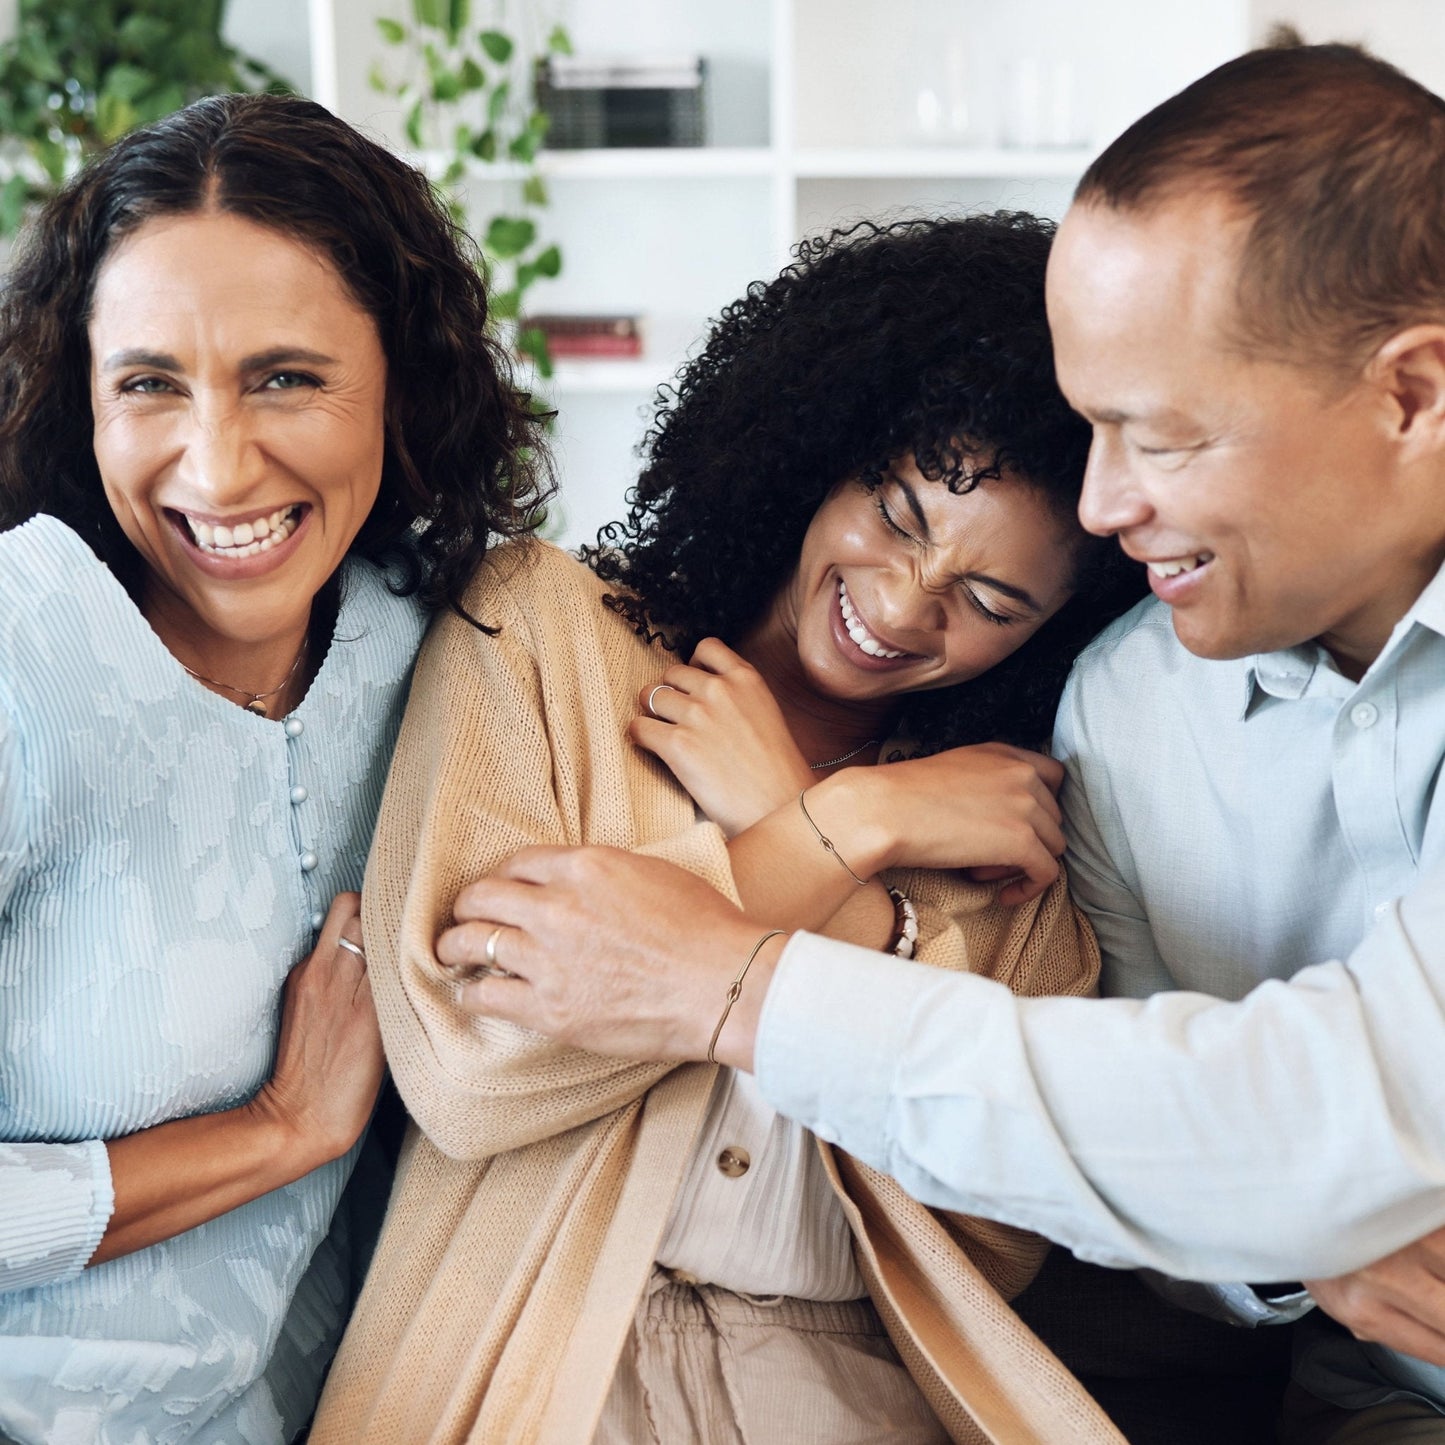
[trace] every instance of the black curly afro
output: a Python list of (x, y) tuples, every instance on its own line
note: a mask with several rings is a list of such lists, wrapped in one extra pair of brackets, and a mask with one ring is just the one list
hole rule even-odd
[[(627, 520), (604, 528), (584, 556), (597, 575), (621, 589), (607, 600), (646, 637), (662, 636), (684, 655), (705, 635), (737, 645), (792, 575), (811, 517), (836, 483), (852, 477), (875, 489), (895, 462), (912, 454), (924, 476), (960, 493), (1006, 472), (1043, 492), (1070, 519), (1078, 502), (1090, 433), (1057, 390), (1044, 305), (1044, 276), (1054, 225), (1024, 213), (999, 213), (952, 219), (867, 223), (799, 244), (795, 263), (724, 310), (701, 353), (658, 395)], [(1020, 649), (981, 677), (954, 687), (905, 695), (900, 730), (923, 753), (996, 738), (1036, 747), (1048, 737), (1064, 678), (1082, 645), (1144, 593), (1143, 574), (1110, 543), (1080, 532), (1074, 597)]]

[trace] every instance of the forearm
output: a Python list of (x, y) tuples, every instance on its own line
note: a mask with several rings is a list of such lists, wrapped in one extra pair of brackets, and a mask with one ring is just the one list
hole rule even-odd
[(923, 1202), (1036, 1229), (1091, 1260), (1207, 1280), (1284, 1279), (1341, 1273), (1381, 1256), (1445, 1222), (1445, 1079), (1438, 1068), (1445, 922), (1445, 901), (1407, 933), (1392, 918), (1345, 964), (1322, 965), (1230, 1004), (1178, 992), (1148, 1001), (1020, 1000), (981, 979), (950, 976), (813, 940), (799, 939), (776, 974), (757, 1037), (758, 1078), (774, 1106), (894, 1177)]
[(299, 1178), (326, 1161), (322, 1154), (256, 1101), (235, 1109), (177, 1120), (107, 1142), (115, 1205), (99, 1246), (89, 1262), (97, 1265), (185, 1232)]
[(856, 870), (846, 851), (846, 843), (834, 840), (837, 854), (828, 851), (807, 819), (811, 815), (821, 828), (849, 835), (850, 808), (845, 793), (822, 784), (806, 793), (807, 816), (795, 798), (727, 842), (729, 860), (739, 902), (751, 917), (788, 929), (807, 929), (879, 950), (887, 946), (894, 929), (894, 906), (883, 883)]

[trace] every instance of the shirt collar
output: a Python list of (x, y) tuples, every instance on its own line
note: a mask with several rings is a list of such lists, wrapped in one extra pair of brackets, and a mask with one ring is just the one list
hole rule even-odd
[[(1311, 642), (1242, 660), (1241, 718), (1250, 716), (1261, 693), (1283, 700), (1296, 700), (1312, 689), (1343, 697), (1358, 685), (1340, 674), (1323, 648)], [(1374, 674), (1385, 666), (1417, 623), (1440, 635), (1445, 637), (1445, 565), (1442, 566), (1397, 625), (1369, 672)]]

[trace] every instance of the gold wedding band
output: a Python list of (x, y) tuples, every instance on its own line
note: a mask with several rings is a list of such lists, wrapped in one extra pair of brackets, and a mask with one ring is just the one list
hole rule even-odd
[(498, 963), (496, 951), (497, 942), (507, 925), (501, 924), (494, 928), (488, 937), (484, 946), (484, 962), (477, 966), (477, 972), (485, 976), (508, 978), (518, 978), (517, 974)]
[(337, 942), (338, 946), (356, 955), (364, 965), (368, 962), (363, 948), (344, 937), (338, 937)]
[(670, 685), (665, 683), (661, 683), (656, 685), (649, 691), (646, 703), (646, 711), (654, 718), (661, 720), (655, 710), (653, 704), (653, 700), (657, 691), (664, 690), (677, 690)]

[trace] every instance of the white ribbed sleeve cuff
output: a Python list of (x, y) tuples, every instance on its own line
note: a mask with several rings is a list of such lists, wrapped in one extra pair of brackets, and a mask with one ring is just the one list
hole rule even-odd
[(0, 1143), (0, 1293), (60, 1282), (80, 1274), (98, 1246), (115, 1207), (108, 1152), (102, 1140), (90, 1140), (72, 1144)]

